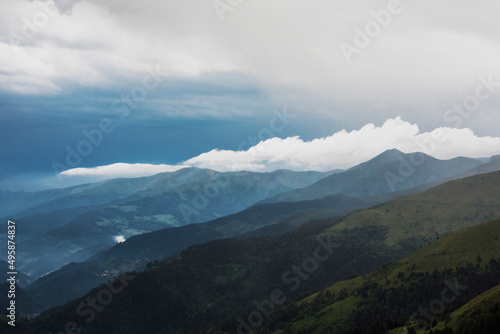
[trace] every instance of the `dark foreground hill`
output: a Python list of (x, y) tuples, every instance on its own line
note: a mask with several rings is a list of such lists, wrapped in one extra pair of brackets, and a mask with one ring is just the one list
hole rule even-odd
[(472, 333), (497, 334), (500, 327), (500, 284), (493, 288), (481, 294), (468, 302), (457, 310), (450, 313), (448, 317), (431, 328), (434, 333), (438, 333), (448, 328), (452, 330), (448, 333)]
[(262, 326), (255, 332), (260, 333), (388, 333), (414, 333), (433, 328), (435, 333), (497, 333), (499, 321), (499, 312), (500, 292), (498, 284), (500, 277), (500, 219), (456, 232), (421, 248), (409, 256), (396, 262), (387, 264), (381, 269), (369, 274), (342, 281), (332, 286), (315, 293), (296, 303), (291, 303), (277, 312)]

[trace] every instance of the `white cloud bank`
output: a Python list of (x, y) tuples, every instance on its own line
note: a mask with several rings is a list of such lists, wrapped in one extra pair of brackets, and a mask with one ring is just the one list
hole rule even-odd
[(182, 166), (175, 166), (160, 164), (162, 165), (140, 164), (115, 163), (110, 165), (90, 168), (75, 168), (61, 172), (60, 175), (64, 177), (92, 177), (96, 179), (104, 179), (126, 177), (126, 178), (147, 176), (165, 172), (174, 172), (184, 167)]
[(120, 236), (115, 236), (114, 239), (115, 242), (118, 243), (122, 243), (126, 241), (126, 238), (124, 236), (118, 235)]
[(420, 132), (418, 125), (407, 122), (398, 117), (387, 121), (381, 126), (367, 124), (360, 129), (349, 132), (342, 130), (328, 137), (305, 141), (299, 137), (273, 138), (261, 142), (245, 151), (213, 150), (190, 159), (176, 166), (163, 165), (129, 164), (121, 163), (93, 168), (76, 168), (61, 173), (62, 176), (99, 177), (103, 178), (144, 176), (189, 167), (207, 168), (219, 171), (236, 171), (243, 170), (263, 172), (279, 169), (289, 169), (297, 171), (305, 171), (309, 170), (324, 171), (336, 169), (345, 169), (366, 161), (387, 150), (395, 148), (407, 153), (414, 152), (423, 152), (440, 159), (449, 159), (460, 156), (480, 158), (500, 154), (500, 137), (478, 137), (469, 129), (459, 129), (442, 127), (429, 132)]

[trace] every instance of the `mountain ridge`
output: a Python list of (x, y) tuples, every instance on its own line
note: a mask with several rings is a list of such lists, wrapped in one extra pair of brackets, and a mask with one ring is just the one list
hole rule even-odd
[[(137, 277), (121, 294), (116, 296), (117, 303), (109, 305), (87, 329), (94, 333), (120, 331), (127, 321), (139, 325), (146, 331), (157, 332), (161, 330), (180, 330), (184, 333), (190, 333), (216, 326), (224, 331), (234, 330), (238, 326), (237, 317), (253, 311), (252, 300), (261, 301), (282, 282), (282, 274), (293, 265), (308, 257), (317, 245), (317, 238), (330, 238), (340, 244), (327, 261), (321, 264), (307, 280), (300, 281), (300, 289), (293, 293), (287, 290), (287, 296), (295, 300), (301, 292), (318, 289), (330, 282), (339, 282), (348, 275), (363, 274), (381, 267), (385, 263), (406, 256), (436, 238), (434, 230), (424, 229), (425, 235), (413, 232), (409, 235), (395, 234), (399, 238), (397, 244), (383, 242), (393, 237), (389, 224), (373, 224), (361, 211), (350, 215), (347, 219), (326, 220), (308, 223), (296, 230), (277, 237), (256, 237), (244, 239), (224, 239), (190, 247), (177, 257), (161, 261), (140, 273), (131, 273)], [(453, 206), (445, 206), (433, 209), (431, 204), (428, 211), (434, 214), (436, 220), (470, 210), (481, 212), (474, 220), (461, 219), (459, 224), (449, 226), (446, 219), (439, 223), (443, 231), (460, 229), (465, 225), (476, 225), (491, 219), (489, 206), (476, 205), (496, 202), (496, 211), (500, 210), (497, 184), (500, 180), (500, 172), (490, 174), (473, 176), (466, 180), (452, 181), (429, 190), (439, 200), (443, 200), (443, 194), (450, 194), (464, 199)], [(416, 213), (416, 197), (420, 196), (420, 204), (429, 203), (429, 194), (425, 192), (418, 195), (409, 196), (411, 200), (399, 199), (368, 210), (379, 210), (383, 213), (398, 201), (408, 206), (406, 211)], [(72, 317), (71, 313), (81, 300), (98, 292), (99, 287), (81, 298), (71, 302), (59, 312), (55, 309), (45, 314), (44, 321)], [(361, 217), (348, 220), (358, 225), (341, 228), (349, 217)], [(140, 316), (134, 313), (138, 307), (143, 308)], [(427, 212), (423, 207), (419, 213), (425, 217)], [(141, 300), (129, 299), (134, 295), (141, 296)], [(452, 203), (450, 196), (443, 201)], [(406, 226), (413, 226), (413, 222), (407, 222)], [(500, 211), (493, 214), (499, 218)], [(148, 300), (148, 305), (140, 301)], [(464, 208), (467, 202), (470, 208)], [(478, 254), (469, 254), (474, 258)], [(404, 215), (410, 216), (405, 210)]]
[[(147, 261), (149, 261), (175, 255), (182, 250), (193, 244), (206, 242), (211, 240), (248, 235), (271, 235), (285, 232), (303, 223), (312, 218), (320, 219), (329, 216), (346, 214), (350, 211), (339, 210), (341, 206), (354, 210), (380, 203), (386, 200), (391, 200), (393, 195), (389, 194), (378, 198), (367, 198), (362, 200), (358, 198), (345, 195), (330, 195), (330, 201), (323, 199), (327, 205), (321, 203), (321, 199), (308, 201), (287, 203), (283, 202), (275, 203), (260, 204), (235, 214), (211, 221), (205, 224), (166, 229), (133, 237), (126, 241), (87, 259), (81, 258), (87, 262), (105, 261), (109, 258), (120, 258), (127, 261), (141, 261), (143, 267)], [(328, 212), (307, 212), (300, 214), (300, 210), (315, 209), (327, 209), (329, 204), (331, 209), (336, 209)], [(284, 219), (289, 215), (287, 223), (278, 224), (280, 220)], [(418, 190), (407, 189), (405, 192), (411, 193)], [(388, 152), (399, 156), (399, 151)], [(268, 221), (265, 215), (271, 215), (272, 219)], [(280, 210), (284, 212), (280, 215), (276, 215)], [(299, 215), (294, 218), (290, 215)], [(145, 249), (142, 245), (148, 245)], [(285, 212), (281, 207), (285, 208)]]
[(444, 179), (482, 165), (484, 162), (474, 159), (461, 157), (448, 160), (439, 160), (420, 152), (406, 154), (396, 149), (392, 149), (384, 152), (372, 159), (351, 168), (341, 173), (331, 175), (307, 187), (290, 191), (265, 200), (262, 203), (288, 201), (294, 201), (319, 198), (336, 193), (342, 193), (360, 197), (380, 195), (403, 190)]
[[(116, 244), (115, 237), (120, 236), (127, 238), (132, 236), (165, 228), (203, 222), (233, 213), (248, 207), (254, 203), (273, 194), (309, 184), (330, 173), (278, 171), (267, 173), (239, 172), (226, 173), (196, 168), (188, 168), (172, 173), (165, 173), (150, 177), (128, 180), (122, 179), (107, 181), (89, 189), (78, 189), (77, 199), (83, 198), (83, 202), (74, 202), (71, 196), (66, 202), (75, 206), (69, 214), (67, 209), (51, 213), (29, 216), (29, 224), (43, 224), (42, 218), (51, 218), (52, 229), (44, 228), (27, 231), (26, 236), (38, 231), (49, 230), (39, 235), (34, 235), (20, 243), (21, 254), (25, 259), (20, 268), (36, 278), (57, 269), (70, 262), (83, 261), (99, 251)], [(86, 204), (88, 197), (109, 198), (111, 193), (112, 202), (101, 206), (76, 206)], [(118, 199), (120, 192), (116, 188), (127, 190), (128, 194)], [(20, 218), (17, 222), (21, 230), (24, 225), (24, 220)], [(80, 214), (75, 217), (77, 210)]]

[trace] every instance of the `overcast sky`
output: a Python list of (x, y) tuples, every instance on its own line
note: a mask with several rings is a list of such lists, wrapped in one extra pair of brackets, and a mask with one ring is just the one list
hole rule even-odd
[(420, 150), (442, 159), (458, 156), (489, 156), (500, 153), (500, 20), (500, 2), (492, 0), (475, 2), (458, 0), (379, 1), (283, 0), (152, 1), (111, 0), (97, 1), (57, 0), (48, 1), (2, 0), (0, 9), (0, 171), (12, 176), (59, 173), (68, 170), (66, 174), (96, 173), (95, 167), (107, 175), (120, 175), (130, 168), (118, 163), (145, 164), (131, 169), (144, 173), (175, 169), (187, 165), (226, 170), (248, 169), (261, 171), (279, 168), (324, 170), (349, 167), (394, 146), (406, 152)]

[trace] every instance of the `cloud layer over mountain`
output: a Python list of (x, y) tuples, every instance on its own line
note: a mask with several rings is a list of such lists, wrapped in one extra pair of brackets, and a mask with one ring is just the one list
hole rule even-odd
[(150, 175), (164, 171), (171, 171), (184, 167), (195, 167), (213, 169), (219, 171), (236, 171), (240, 170), (259, 171), (272, 171), (278, 169), (289, 169), (297, 171), (305, 171), (309, 170), (324, 171), (348, 168), (370, 159), (388, 149), (396, 148), (406, 153), (415, 152), (423, 152), (440, 159), (450, 159), (458, 156), (477, 157), (489, 157), (500, 153), (500, 137), (478, 137), (470, 129), (438, 128), (430, 132), (421, 132), (418, 125), (407, 122), (398, 117), (387, 121), (380, 126), (368, 124), (357, 130), (349, 132), (344, 130), (323, 138), (319, 138), (309, 141), (305, 141), (298, 137), (280, 138), (272, 138), (261, 142), (247, 150), (238, 151), (226, 150), (213, 150), (190, 159), (176, 166), (160, 165), (138, 165), (118, 164), (94, 168), (79, 168), (66, 171), (61, 174), (67, 177), (74, 176), (101, 177)]

